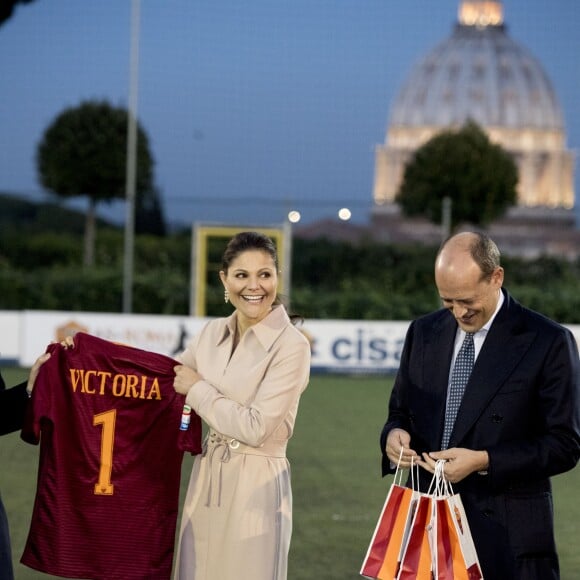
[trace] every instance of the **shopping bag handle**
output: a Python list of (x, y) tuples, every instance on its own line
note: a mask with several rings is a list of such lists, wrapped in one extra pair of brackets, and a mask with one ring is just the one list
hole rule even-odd
[(441, 498), (455, 495), (451, 484), (445, 477), (444, 468), (446, 461), (447, 460), (441, 459), (436, 461), (434, 473), (427, 493), (435, 497)]
[[(411, 475), (411, 488), (415, 491), (419, 491), (419, 466), (415, 462), (413, 457), (411, 457), (411, 465), (410, 469)], [(394, 485), (402, 485), (404, 469), (400, 466), (402, 459), (404, 449), (401, 445), (401, 448), (399, 458), (397, 464), (396, 470), (393, 481)]]

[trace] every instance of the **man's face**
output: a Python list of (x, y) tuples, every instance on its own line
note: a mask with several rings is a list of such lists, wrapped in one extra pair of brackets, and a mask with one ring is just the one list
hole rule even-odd
[(496, 268), (489, 279), (484, 279), (478, 265), (471, 260), (461, 269), (435, 269), (435, 279), (439, 294), (444, 307), (449, 309), (460, 327), (467, 332), (475, 332), (481, 329), (489, 320), (495, 311), (499, 297), (499, 292), (503, 282), (503, 267)]

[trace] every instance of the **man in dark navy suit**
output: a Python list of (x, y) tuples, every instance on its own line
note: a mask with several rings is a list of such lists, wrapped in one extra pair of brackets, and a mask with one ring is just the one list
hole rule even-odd
[[(490, 238), (480, 233), (464, 232), (450, 238), (441, 248), (435, 261), (435, 282), (444, 308), (413, 321), (407, 333), (400, 365), (389, 404), (389, 416), (381, 434), (383, 475), (392, 473), (403, 448), (402, 467), (409, 468), (412, 456), (421, 467), (421, 489), (426, 492), (437, 459), (445, 459), (445, 474), (463, 501), (484, 576), (488, 580), (549, 580), (559, 578), (559, 566), (554, 537), (552, 496), (550, 477), (574, 468), (580, 456), (580, 385), (578, 345), (569, 330), (545, 317), (522, 306), (502, 288), (504, 277), (498, 248)], [(459, 398), (458, 409), (453, 410), (452, 370), (466, 335), (472, 339), (472, 368), (463, 392)], [(450, 427), (444, 435), (446, 419)]]

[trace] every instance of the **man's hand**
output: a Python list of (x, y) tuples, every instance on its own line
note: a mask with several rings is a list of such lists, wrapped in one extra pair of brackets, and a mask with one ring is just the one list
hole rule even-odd
[[(40, 367), (51, 357), (51, 353), (45, 353), (38, 357), (31, 368), (28, 379), (26, 390), (28, 396), (31, 396)], [(65, 349), (69, 347), (74, 348), (74, 339), (70, 336), (68, 336), (60, 343)]]
[(51, 353), (45, 353), (38, 357), (33, 365), (30, 370), (26, 390), (28, 396), (31, 396), (34, 386), (37, 377), (41, 366), (51, 357)]
[(397, 465), (403, 469), (409, 469), (411, 466), (411, 459), (414, 458), (415, 462), (419, 457), (415, 451), (410, 448), (410, 442), (411, 438), (409, 433), (402, 429), (395, 428), (390, 431), (387, 437), (385, 450), (388, 458), (393, 465)]
[(434, 474), (436, 461), (442, 459), (446, 460), (444, 471), (445, 478), (452, 483), (458, 483), (472, 473), (486, 470), (489, 465), (489, 457), (487, 451), (478, 451), (462, 448), (453, 448), (445, 450), (427, 453), (423, 453), (422, 459), (417, 460), (417, 464)]

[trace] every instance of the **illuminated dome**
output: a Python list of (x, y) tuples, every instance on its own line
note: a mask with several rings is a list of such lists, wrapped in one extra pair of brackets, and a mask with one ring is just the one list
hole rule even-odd
[(553, 130), (562, 130), (563, 126), (561, 111), (551, 84), (538, 61), (534, 59), (528, 51), (509, 37), (502, 25), (479, 27), (458, 24), (452, 35), (433, 50), (415, 67), (393, 106), (390, 124), (394, 126), (416, 126), (431, 125), (444, 127), (463, 124), (470, 117), (482, 126), (496, 126)]
[(526, 206), (572, 207), (574, 198), (573, 183), (573, 155), (566, 150), (563, 115), (554, 90), (540, 63), (528, 51), (509, 36), (504, 25), (501, 1), (465, 0), (460, 3), (458, 21), (451, 35), (432, 50), (415, 66), (392, 105), (385, 144), (377, 147), (374, 195), (376, 204), (393, 202), (404, 172), (404, 168), (415, 150), (441, 130), (461, 127), (469, 118), (483, 127), (492, 141), (500, 144), (513, 155), (519, 169), (518, 204)]

